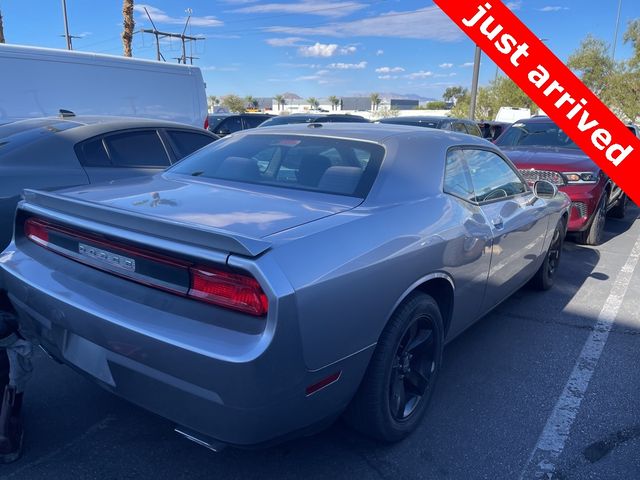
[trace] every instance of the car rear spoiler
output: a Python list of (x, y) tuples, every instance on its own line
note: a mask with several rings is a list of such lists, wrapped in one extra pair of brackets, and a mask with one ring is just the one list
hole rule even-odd
[(250, 257), (256, 257), (270, 248), (270, 242), (229, 232), (225, 230), (174, 221), (160, 217), (145, 215), (100, 204), (76, 199), (55, 193), (26, 189), (23, 194), (24, 200), (20, 203), (19, 208), (37, 215), (49, 216), (62, 218), (69, 217), (82, 220), (88, 223), (95, 223), (104, 224), (133, 232), (139, 233), (180, 243), (185, 243), (206, 249), (213, 249)]

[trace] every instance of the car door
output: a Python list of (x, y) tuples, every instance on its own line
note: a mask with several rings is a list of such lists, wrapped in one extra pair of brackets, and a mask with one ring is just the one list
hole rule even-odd
[(496, 305), (523, 285), (536, 272), (549, 222), (545, 212), (546, 201), (536, 198), (508, 161), (493, 151), (477, 148), (465, 148), (465, 159), (469, 169), (474, 189), (475, 198), (492, 230), (491, 263), (483, 307), (484, 312)]
[(156, 129), (137, 129), (112, 133), (93, 138), (76, 145), (76, 153), (88, 176), (91, 183), (151, 175), (162, 171), (170, 165), (168, 153)]
[(451, 324), (450, 337), (455, 336), (466, 328), (484, 313), (482, 309), (491, 262), (492, 229), (485, 217), (480, 206), (475, 201), (475, 195), (469, 171), (465, 161), (465, 151), (457, 147), (448, 151), (446, 159), (443, 192), (451, 197), (451, 201), (457, 205), (451, 211), (457, 211), (459, 230), (457, 234), (448, 239), (442, 258), (444, 267), (456, 280), (456, 296), (463, 300), (455, 302), (453, 318), (457, 320)]

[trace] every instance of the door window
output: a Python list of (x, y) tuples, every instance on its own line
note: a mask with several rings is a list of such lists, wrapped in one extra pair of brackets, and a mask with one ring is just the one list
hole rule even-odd
[(99, 137), (82, 143), (75, 147), (76, 153), (82, 165), (88, 167), (107, 167), (112, 166), (103, 143), (103, 137)]
[(222, 135), (225, 135), (239, 131), (243, 129), (241, 117), (237, 116), (233, 116), (235, 117), (230, 117), (223, 121), (216, 129), (214, 133)]
[(475, 201), (482, 203), (497, 199), (511, 197), (526, 192), (527, 188), (520, 178), (512, 168), (502, 157), (491, 151), (483, 150), (465, 149), (465, 159), (468, 166), (475, 194)]
[(167, 130), (167, 133), (171, 141), (176, 158), (178, 160), (209, 144), (210, 143), (215, 140), (215, 137), (194, 132), (179, 130)]
[(170, 165), (169, 159), (159, 136), (155, 130), (147, 130), (145, 131), (134, 131), (116, 134), (105, 137), (105, 141), (113, 166), (118, 167), (138, 167), (165, 168)]
[(258, 126), (270, 117), (266, 117), (257, 115), (249, 115), (244, 117), (245, 124), (247, 129), (254, 128)]
[(465, 133), (466, 135), (467, 131), (463, 123), (459, 122), (454, 122), (452, 128), (453, 131), (458, 132)]

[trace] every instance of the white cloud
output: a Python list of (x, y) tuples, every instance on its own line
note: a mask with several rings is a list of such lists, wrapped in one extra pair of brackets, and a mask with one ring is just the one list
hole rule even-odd
[(266, 43), (272, 46), (277, 47), (285, 47), (298, 46), (300, 42), (305, 40), (299, 37), (287, 37), (285, 38), (271, 38), (266, 40)]
[(446, 74), (434, 74), (433, 77), (436, 78), (440, 78), (453, 77), (457, 75), (457, 73), (453, 72)]
[(334, 1), (328, 0), (324, 1), (308, 0), (301, 0), (303, 1), (292, 3), (264, 3), (240, 8), (230, 11), (234, 13), (252, 13), (250, 14), (262, 13), (306, 14), (311, 15), (337, 18), (351, 14), (367, 7), (366, 4), (350, 1)]
[(474, 66), (474, 62), (466, 62), (460, 65), (460, 66), (465, 68), (469, 67), (473, 67)]
[(392, 75), (386, 74), (387, 75), (382, 75), (378, 76), (378, 79), (385, 80), (396, 79), (400, 78), (396, 75)]
[(376, 56), (380, 56), (384, 55), (384, 50), (380, 49), (379, 48), (376, 52)]
[(400, 67), (389, 67), (385, 66), (385, 67), (376, 68), (375, 71), (377, 73), (386, 74), (391, 73), (404, 72), (405, 70), (404, 68)]
[(359, 69), (365, 69), (367, 65), (367, 61), (362, 61), (358, 63), (332, 63), (328, 65), (327, 64), (327, 68), (334, 69), (342, 70)]
[[(147, 4), (139, 4), (134, 6), (134, 10), (140, 14), (143, 21), (149, 20), (148, 19), (145, 12), (145, 7), (154, 23), (167, 24), (174, 24), (185, 25), (187, 18), (186, 16), (180, 17), (171, 17), (162, 10)], [(190, 25), (201, 27), (215, 27), (222, 26), (224, 23), (213, 16), (206, 16), (200, 17), (196, 16), (192, 16), (190, 20)]]
[(322, 44), (317, 41), (314, 45), (301, 47), (298, 50), (298, 54), (305, 57), (329, 57), (333, 56), (338, 48), (338, 44)]
[(453, 67), (455, 65), (452, 63), (443, 63), (438, 66), (441, 68), (443, 68), (448, 69)]
[(555, 12), (563, 10), (569, 10), (569, 8), (568, 7), (554, 6), (546, 6), (537, 10), (544, 12)]
[(517, 1), (513, 1), (506, 3), (507, 8), (508, 8), (513, 11), (519, 10), (522, 6), (522, 1), (520, 0), (515, 0)]
[(343, 55), (346, 55), (355, 53), (357, 50), (358, 49), (354, 46), (348, 46), (346, 47), (342, 47), (339, 52)]
[(455, 41), (463, 38), (463, 32), (436, 6), (431, 6), (412, 11), (398, 12), (393, 11), (374, 17), (370, 17), (348, 22), (335, 22), (317, 27), (297, 27), (279, 26), (267, 27), (266, 31), (295, 35), (319, 35), (337, 37), (354, 37), (358, 36), (375, 37), (386, 37), (428, 39), (443, 41)]
[(427, 78), (433, 76), (433, 72), (420, 70), (420, 71), (408, 74), (404, 76), (404, 77), (412, 80), (417, 79)]

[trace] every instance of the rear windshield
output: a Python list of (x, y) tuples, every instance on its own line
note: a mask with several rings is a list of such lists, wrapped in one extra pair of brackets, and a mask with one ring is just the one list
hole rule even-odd
[(580, 149), (559, 127), (552, 122), (533, 122), (529, 123), (521, 122), (516, 122), (497, 140), (496, 144), (500, 146), (527, 146), (550, 147), (555, 147)]
[(289, 124), (310, 123), (315, 121), (319, 117), (311, 116), (281, 116), (270, 119), (261, 124), (261, 127), (271, 126), (278, 125)]
[(52, 136), (56, 133), (76, 127), (82, 124), (70, 121), (65, 121), (58, 119), (36, 119), (34, 120), (26, 120), (5, 124), (0, 126), (0, 155), (5, 154), (22, 146), (26, 146), (38, 141)]
[(380, 121), (380, 123), (399, 124), (404, 125), (425, 127), (438, 129), (442, 121), (436, 120), (414, 120), (392, 119), (384, 119)]
[(228, 138), (217, 141), (188, 157), (168, 170), (168, 174), (178, 174), (210, 179), (216, 179), (302, 190), (306, 190), (365, 198), (375, 179), (384, 155), (384, 148), (377, 144), (360, 141), (300, 135), (276, 135), (263, 134)]

